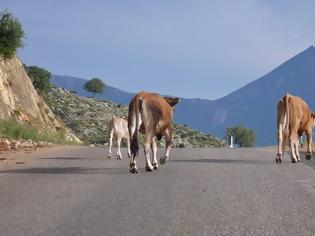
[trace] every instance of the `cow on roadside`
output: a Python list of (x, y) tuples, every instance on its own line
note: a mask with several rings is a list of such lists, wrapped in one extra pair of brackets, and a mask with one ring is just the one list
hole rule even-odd
[(278, 139), (278, 152), (276, 158), (276, 164), (281, 164), (284, 153), (286, 143), (288, 142), (291, 149), (291, 157), (292, 163), (300, 162), (299, 148), (298, 150), (299, 142), (298, 137), (302, 136), (305, 133), (307, 137), (307, 144), (306, 159), (309, 160), (311, 159), (312, 151), (312, 130), (314, 125), (315, 119), (315, 115), (309, 108), (305, 101), (298, 97), (290, 94), (286, 94), (278, 103), (277, 108), (277, 117)]
[[(139, 151), (138, 138), (138, 131), (139, 131), (145, 134), (144, 145), (144, 149), (146, 164), (145, 171), (151, 171), (158, 168), (158, 165), (156, 155), (157, 150), (156, 137), (159, 141), (164, 136), (166, 141), (165, 150), (165, 155), (160, 160), (160, 164), (165, 164), (169, 157), (172, 141), (172, 130), (173, 108), (179, 101), (179, 98), (175, 97), (163, 97), (156, 93), (140, 92), (134, 96), (129, 105), (128, 122), (128, 126), (131, 143), (131, 149), (130, 172), (133, 173), (138, 173), (135, 158)], [(150, 151), (152, 151), (152, 164), (150, 158)]]
[(109, 148), (107, 157), (110, 158), (111, 156), (113, 138), (114, 138), (117, 144), (116, 160), (117, 159), (122, 159), (122, 156), (120, 148), (122, 139), (125, 138), (127, 141), (127, 153), (129, 158), (131, 156), (130, 151), (130, 144), (128, 128), (128, 124), (126, 120), (122, 118), (120, 118), (113, 116), (108, 125), (109, 135)]

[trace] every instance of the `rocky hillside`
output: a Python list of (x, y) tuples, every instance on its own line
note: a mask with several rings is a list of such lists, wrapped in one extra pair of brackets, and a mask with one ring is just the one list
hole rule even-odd
[[(56, 133), (59, 130), (64, 128), (62, 124), (57, 120), (52, 112), (41, 97), (38, 94), (20, 61), (16, 56), (11, 59), (7, 60), (0, 59), (0, 119), (6, 120), (7, 119), (14, 119), (20, 121), (25, 121), (31, 124), (38, 129)], [(68, 140), (79, 141), (76, 136), (69, 131), (65, 129), (67, 138)]]
[[(80, 97), (66, 90), (59, 88), (54, 88), (47, 96), (45, 99), (55, 115), (59, 116), (67, 125), (80, 139), (86, 143), (93, 143), (102, 144), (108, 142), (108, 130), (107, 126), (108, 122), (112, 117), (113, 115), (126, 118), (128, 113), (128, 107), (124, 105), (118, 105), (106, 100), (97, 100), (90, 98)], [(174, 124), (173, 142), (175, 147), (220, 147), (225, 146), (225, 142), (212, 136), (203, 134), (193, 130), (185, 126)]]

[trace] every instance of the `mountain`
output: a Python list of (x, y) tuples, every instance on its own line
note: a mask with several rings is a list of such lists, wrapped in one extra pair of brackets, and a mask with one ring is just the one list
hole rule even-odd
[[(294, 95), (300, 96), (309, 104), (310, 108), (314, 110), (315, 106), (315, 95), (314, 91), (315, 85), (315, 47), (311, 46), (297, 55), (282, 64), (267, 74), (243, 87), (220, 99), (211, 101), (204, 99), (187, 99), (183, 98), (176, 108), (174, 119), (176, 122), (187, 125), (198, 130), (218, 136), (223, 137), (227, 127), (229, 127), (240, 124), (254, 130), (256, 135), (256, 145), (259, 146), (273, 145), (277, 143), (276, 118), (276, 110), (277, 102), (288, 92)], [(111, 98), (111, 87), (107, 87), (103, 98), (128, 105), (132, 94), (117, 90)], [(69, 82), (65, 88), (75, 90), (81, 95), (76, 84), (77, 79), (73, 79), (71, 85), (68, 79), (70, 77), (59, 77), (53, 76), (53, 83), (58, 86), (62, 87)], [(209, 87), (209, 93), (213, 89)]]

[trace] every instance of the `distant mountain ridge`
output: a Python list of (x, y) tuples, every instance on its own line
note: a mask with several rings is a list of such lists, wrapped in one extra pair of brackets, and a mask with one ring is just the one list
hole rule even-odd
[[(315, 50), (314, 45), (310, 47), (293, 57), (262, 77), (233, 92), (222, 98), (212, 101), (204, 99), (187, 99), (183, 98), (180, 103), (176, 106), (176, 111), (174, 117), (175, 121), (182, 124), (186, 124), (191, 127), (206, 133), (210, 133), (219, 137), (223, 137), (227, 127), (229, 127), (240, 124), (245, 126), (254, 130), (256, 135), (256, 145), (259, 146), (273, 145), (277, 143), (276, 128), (276, 105), (280, 98), (287, 92), (301, 97), (309, 104), (310, 108), (314, 110), (315, 106)], [(84, 96), (90, 95), (85, 92), (82, 87), (85, 80), (65, 76), (64, 77), (53, 75), (52, 82), (56, 85), (71, 90), (75, 90), (79, 95)], [(104, 94), (100, 97), (117, 103), (128, 104), (133, 94), (107, 86)]]
[[(76, 91), (78, 95), (82, 96), (87, 97), (91, 96), (92, 94), (83, 89), (83, 85), (89, 80), (74, 77), (70, 76), (66, 76), (54, 75), (53, 73), (51, 80), (51, 81), (56, 87), (60, 87), (69, 90)], [(123, 104), (127, 105), (131, 99), (134, 94), (132, 93), (126, 92), (111, 86), (106, 85), (105, 88), (104, 92), (101, 94), (96, 94), (95, 98), (110, 100), (114, 102), (114, 103)]]

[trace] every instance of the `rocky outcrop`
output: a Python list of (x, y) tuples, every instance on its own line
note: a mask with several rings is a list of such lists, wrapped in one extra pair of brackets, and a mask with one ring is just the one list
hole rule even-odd
[[(0, 119), (15, 119), (21, 121), (25, 121), (31, 124), (38, 129), (52, 132), (56, 132), (64, 127), (55, 117), (51, 110), (44, 101), (41, 96), (39, 96), (25, 70), (21, 62), (16, 56), (11, 59), (7, 60), (0, 59)], [(66, 135), (69, 140), (80, 142), (80, 140), (73, 134), (67, 130)]]
[(32, 140), (9, 140), (5, 138), (1, 138), (0, 141), (0, 152), (5, 151), (22, 151), (20, 150), (28, 151), (35, 150), (38, 148), (49, 147), (53, 147), (54, 145), (54, 144), (50, 142), (42, 141), (36, 142)]

